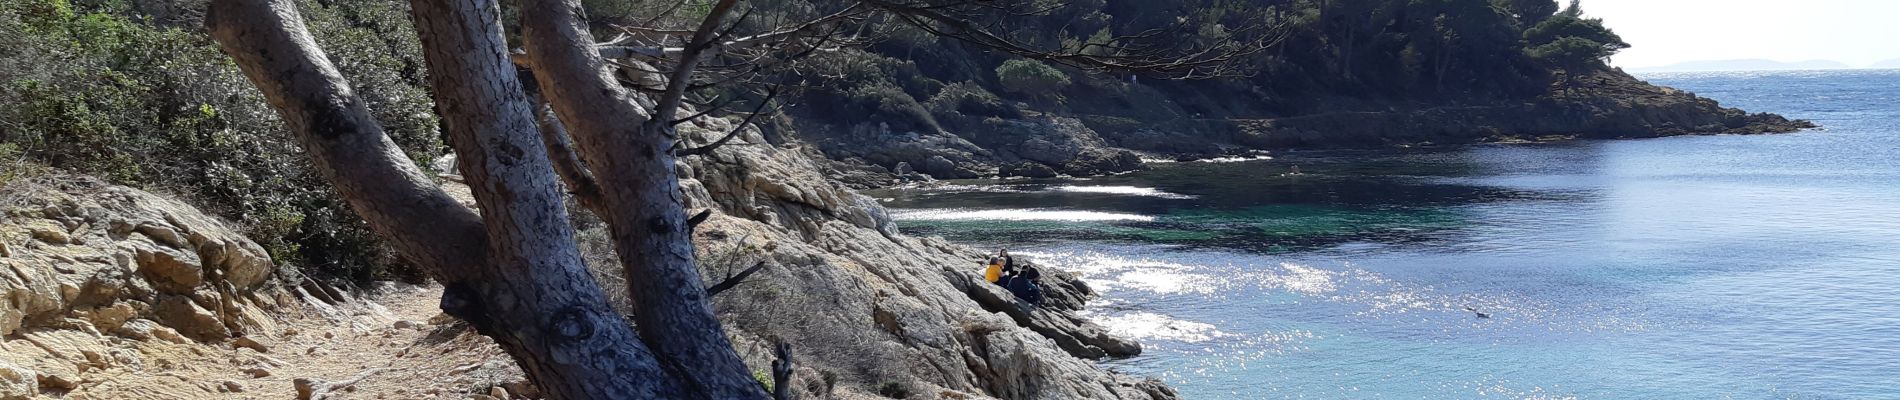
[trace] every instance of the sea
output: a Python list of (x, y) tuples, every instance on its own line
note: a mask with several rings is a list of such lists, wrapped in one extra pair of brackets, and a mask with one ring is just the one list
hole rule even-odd
[(874, 191), (908, 232), (1026, 255), (1039, 263), (1077, 272), (1101, 295), (1085, 316), (1146, 346), (1140, 356), (1101, 362), (1106, 368), (1163, 379), (1189, 399), (1900, 399), (1900, 70), (1653, 74), (1640, 78), (1718, 100), (1726, 106), (1810, 120), (1823, 127), (1790, 134), (1701, 136), (1345, 151), (1283, 151), (1260, 157), (1155, 164), (1151, 170), (1095, 178), (951, 181), (939, 186)]

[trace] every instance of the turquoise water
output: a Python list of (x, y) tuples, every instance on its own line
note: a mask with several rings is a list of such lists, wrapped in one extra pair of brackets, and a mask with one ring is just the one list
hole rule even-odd
[[(1146, 344), (1147, 353), (1106, 366), (1164, 378), (1190, 398), (1520, 398), (1823, 399), (1900, 398), (1900, 71), (1649, 75), (1651, 81), (1687, 90), (1753, 111), (1770, 111), (1818, 122), (1826, 129), (1785, 135), (1719, 136), (1373, 151), (1279, 153), (1269, 160), (1162, 164), (1151, 171), (1095, 179), (975, 181), (939, 188), (873, 192), (891, 207), (905, 230), (985, 246), (1009, 246), (1042, 262), (1082, 272), (1104, 295), (1089, 316)], [(1305, 174), (1283, 175), (1294, 164)]]

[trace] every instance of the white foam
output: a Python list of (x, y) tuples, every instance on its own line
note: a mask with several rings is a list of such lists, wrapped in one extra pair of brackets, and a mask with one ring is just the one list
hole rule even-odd
[(1020, 221), (1055, 221), (1078, 222), (1105, 221), (1133, 221), (1142, 222), (1153, 221), (1156, 217), (1134, 214), (1073, 210), (1047, 209), (995, 209), (981, 210), (959, 209), (900, 209), (891, 211), (893, 218), (899, 220), (934, 221), (973, 220)]
[(1078, 193), (1092, 193), (1149, 197), (1172, 199), (1192, 199), (1196, 196), (1165, 192), (1154, 188), (1127, 186), (1084, 186), (1066, 185), (1052, 188), (1052, 191)]

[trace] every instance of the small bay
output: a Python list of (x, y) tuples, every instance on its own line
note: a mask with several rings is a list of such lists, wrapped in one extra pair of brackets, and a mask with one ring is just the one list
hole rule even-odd
[(1081, 273), (1104, 297), (1091, 305), (1090, 317), (1147, 345), (1143, 356), (1104, 362), (1115, 369), (1162, 377), (1191, 398), (1900, 398), (1900, 70), (1649, 75), (1645, 79), (1722, 101), (1724, 105), (1812, 120), (1824, 128), (1782, 135), (1727, 135), (1375, 150), (1278, 152), (1257, 161), (1163, 163), (1141, 172), (1093, 178), (954, 181), (942, 186), (874, 191), (908, 232), (1029, 255), (1038, 262)]

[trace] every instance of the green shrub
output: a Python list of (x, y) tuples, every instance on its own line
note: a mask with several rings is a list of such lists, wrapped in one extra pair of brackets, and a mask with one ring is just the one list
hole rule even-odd
[[(355, 279), (415, 277), (413, 270), (401, 266), (313, 170), (262, 97), (194, 23), (167, 27), (130, 11), (133, 6), (111, 0), (77, 3), (62, 0), (0, 0), (0, 43), (11, 50), (0, 54), (0, 145), (24, 162), (102, 177), (112, 182), (174, 193), (245, 228), (247, 235), (264, 245), (277, 261), (301, 267), (309, 276)], [(421, 89), (419, 48), (400, 3), (359, 0), (341, 0), (324, 3), (307, 2), (300, 7), (333, 59), (378, 112), (390, 135), (422, 162), (442, 150), (427, 92)]]

